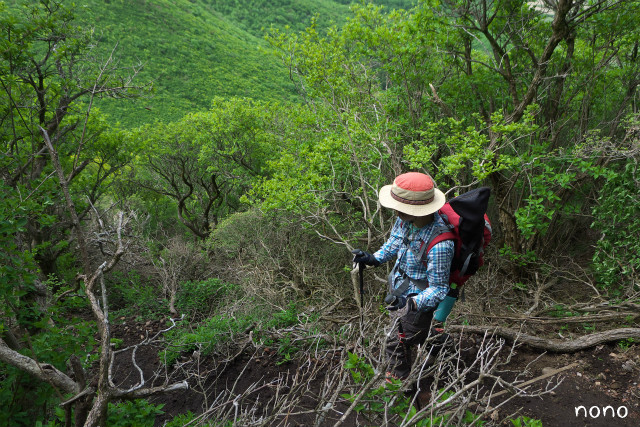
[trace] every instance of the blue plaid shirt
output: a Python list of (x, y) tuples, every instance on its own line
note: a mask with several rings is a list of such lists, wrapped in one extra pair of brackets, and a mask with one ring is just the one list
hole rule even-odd
[[(416, 229), (410, 223), (404, 222), (399, 218), (395, 222), (389, 238), (378, 251), (374, 253), (375, 258), (382, 263), (397, 257), (398, 267), (406, 273), (413, 280), (427, 280), (429, 287), (422, 291), (412, 284), (404, 294), (406, 296), (414, 292), (418, 294), (415, 298), (418, 310), (425, 310), (432, 307), (436, 307), (449, 291), (449, 279), (450, 269), (454, 253), (454, 242), (450, 239), (438, 243), (426, 254), (427, 268), (416, 256), (420, 251), (421, 245), (428, 241), (437, 224), (445, 225), (439, 213), (435, 213), (433, 222), (420, 229)], [(396, 269), (394, 283), (398, 286), (401, 281), (399, 277), (402, 273)], [(403, 243), (406, 238), (412, 250), (408, 250), (408, 246)]]

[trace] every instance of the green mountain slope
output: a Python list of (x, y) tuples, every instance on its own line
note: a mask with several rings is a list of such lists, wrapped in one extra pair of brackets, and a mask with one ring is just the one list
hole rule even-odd
[[(309, 25), (313, 16), (317, 16), (320, 27), (343, 23), (349, 14), (348, 0), (80, 0), (77, 10), (82, 22), (94, 26), (103, 37), (102, 48), (105, 52), (117, 43), (124, 64), (132, 64), (140, 60), (145, 64), (138, 81), (153, 81), (154, 94), (153, 98), (135, 101), (105, 101), (97, 105), (125, 126), (132, 126), (156, 120), (173, 121), (192, 111), (208, 109), (214, 96), (244, 96), (264, 100), (296, 100), (294, 87), (284, 66), (268, 52), (269, 48), (263, 37), (267, 28), (274, 26), (281, 29), (288, 27), (295, 31), (301, 31)], [(414, 0), (374, 0), (390, 8), (412, 7)]]
[[(348, 0), (78, 0), (74, 4), (69, 0), (57, 0), (72, 8), (80, 25), (95, 28), (98, 56), (106, 58), (117, 44), (116, 56), (123, 67), (144, 64), (136, 79), (137, 84), (152, 82), (153, 93), (141, 100), (97, 100), (95, 105), (115, 122), (119, 122), (125, 127), (133, 127), (158, 120), (165, 122), (178, 120), (187, 113), (209, 109), (213, 97), (249, 97), (261, 100), (296, 100), (297, 96), (287, 70), (270, 51), (263, 34), (272, 26), (282, 29), (288, 27), (293, 31), (301, 31), (309, 25), (313, 16), (317, 16), (320, 28), (343, 23), (350, 14)], [(390, 8), (410, 7), (414, 0), (373, 0)], [(28, 0), (6, 1), (10, 5), (29, 4)]]
[[(241, 28), (258, 37), (262, 37), (266, 29), (272, 26), (281, 29), (288, 27), (294, 31), (303, 31), (309, 24), (312, 17), (317, 16), (317, 24), (324, 29), (332, 24), (342, 24), (349, 15), (349, 6), (355, 0), (236, 0), (232, 1), (226, 0), (201, 0)], [(384, 5), (387, 9), (410, 8), (416, 2), (413, 0), (369, 0), (375, 4)]]
[(105, 54), (117, 43), (119, 56), (123, 65), (141, 62), (145, 64), (138, 78), (138, 82), (153, 81), (154, 91), (152, 98), (135, 101), (104, 101), (98, 104), (101, 109), (127, 127), (156, 120), (167, 121), (175, 120), (192, 111), (207, 109), (215, 96), (244, 96), (262, 99), (290, 99), (295, 96), (293, 85), (289, 82), (287, 73), (275, 58), (265, 52), (265, 42), (229, 23), (203, 2), (183, 0), (126, 0), (84, 0), (76, 7), (80, 21), (94, 26), (101, 37), (100, 50)]

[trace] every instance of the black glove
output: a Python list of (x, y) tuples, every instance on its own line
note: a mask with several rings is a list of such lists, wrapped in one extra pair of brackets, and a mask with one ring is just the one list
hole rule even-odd
[(417, 311), (417, 305), (414, 298), (416, 294), (411, 294), (407, 297), (401, 296), (395, 298), (395, 300), (386, 308), (390, 311), (397, 311), (398, 315), (402, 317), (411, 312)]
[(370, 266), (376, 267), (380, 265), (380, 261), (379, 261), (371, 254), (367, 252), (363, 251), (359, 249), (356, 249), (351, 251), (354, 255), (353, 262), (363, 264)]

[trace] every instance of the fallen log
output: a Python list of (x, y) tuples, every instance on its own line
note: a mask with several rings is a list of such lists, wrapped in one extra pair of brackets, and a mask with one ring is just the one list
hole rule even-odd
[(523, 333), (514, 329), (496, 326), (480, 326), (452, 325), (446, 327), (447, 332), (463, 332), (479, 334), (484, 334), (488, 333), (497, 336), (499, 336), (511, 341), (516, 341), (537, 349), (557, 353), (571, 353), (575, 352), (609, 342), (613, 342), (625, 339), (640, 339), (640, 328), (621, 328), (589, 334), (572, 340), (563, 340), (559, 339), (543, 338)]
[(614, 321), (622, 319), (628, 322), (640, 317), (640, 311), (636, 312), (624, 312), (602, 313), (592, 315), (588, 315), (567, 317), (542, 317), (520, 316), (508, 316), (485, 314), (465, 313), (465, 316), (476, 317), (481, 317), (493, 319), (501, 319), (522, 322), (533, 322), (549, 324), (558, 323), (582, 323), (605, 322)]

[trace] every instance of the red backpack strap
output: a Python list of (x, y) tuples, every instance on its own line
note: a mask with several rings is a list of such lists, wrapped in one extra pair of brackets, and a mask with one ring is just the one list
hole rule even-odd
[(427, 254), (436, 244), (446, 240), (456, 240), (456, 236), (455, 235), (452, 231), (448, 230), (447, 230), (431, 238), (429, 242), (428, 241), (427, 252), (426, 250)]
[[(425, 253), (427, 253), (438, 243), (448, 240), (452, 240), (455, 242), (456, 238), (455, 234), (445, 225), (437, 228), (435, 232), (430, 237), (429, 241), (425, 242), (427, 247)], [(428, 267), (426, 259), (421, 260), (426, 269)]]

